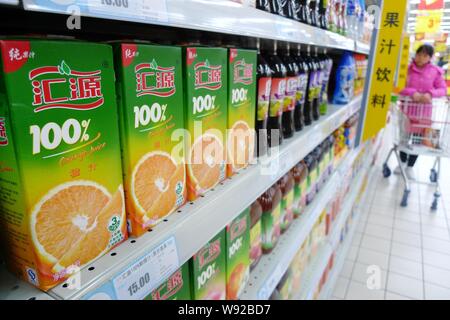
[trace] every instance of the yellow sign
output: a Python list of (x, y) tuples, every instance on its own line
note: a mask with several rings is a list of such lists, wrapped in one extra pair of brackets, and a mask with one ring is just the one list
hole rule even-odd
[(401, 51), (400, 64), (398, 70), (398, 76), (396, 84), (397, 89), (399, 90), (403, 89), (406, 85), (407, 75), (408, 71), (409, 57), (410, 44), (410, 40), (409, 36), (405, 36), (404, 38), (403, 36), (402, 47)]
[(435, 42), (435, 51), (438, 52), (446, 52), (447, 50), (447, 46), (446, 42)]
[(372, 138), (385, 126), (387, 113), (389, 108), (392, 90), (394, 85), (394, 80), (396, 68), (401, 47), (402, 33), (404, 23), (407, 0), (400, 0), (394, 1), (388, 0), (384, 0), (379, 29), (376, 41), (375, 55), (373, 61), (369, 90), (366, 101), (366, 106), (362, 136), (362, 142)]
[(436, 33), (440, 31), (441, 22), (443, 14), (442, 10), (424, 10), (419, 12), (416, 18), (416, 25), (415, 32), (420, 33)]

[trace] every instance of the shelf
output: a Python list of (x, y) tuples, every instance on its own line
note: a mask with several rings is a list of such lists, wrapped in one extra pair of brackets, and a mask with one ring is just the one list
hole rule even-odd
[[(301, 289), (298, 295), (298, 300), (308, 300), (312, 299), (315, 291), (318, 286), (333, 251), (340, 239), (341, 231), (352, 211), (356, 199), (361, 189), (362, 183), (369, 167), (367, 163), (360, 171), (357, 176), (353, 181), (353, 185), (338, 216), (337, 220), (332, 225), (332, 230), (325, 241), (319, 249), (309, 265), (307, 267), (301, 280)], [(355, 149), (356, 153), (359, 149)]]
[[(97, 294), (105, 294), (112, 299), (118, 299), (113, 284), (114, 278), (121, 274), (137, 261), (144, 258), (162, 243), (173, 240), (176, 253), (170, 264), (158, 266), (166, 272), (155, 279), (152, 288), (156, 287), (161, 282), (173, 271), (187, 261), (208, 241), (212, 238), (257, 198), (311, 151), (361, 107), (361, 97), (356, 97), (350, 104), (343, 106), (330, 105), (328, 114), (300, 132), (295, 134), (293, 138), (286, 140), (278, 150), (274, 149), (269, 156), (222, 183), (203, 197), (192, 203), (188, 203), (157, 226), (151, 231), (136, 239), (129, 239), (114, 250), (115, 255), (107, 254), (85, 267), (78, 273), (79, 283), (75, 290), (63, 283), (48, 292), (54, 299), (87, 299)], [(332, 194), (334, 190), (329, 189), (328, 195)]]
[(25, 282), (20, 280), (16, 277), (7, 271), (4, 265), (0, 265), (0, 300), (53, 300), (50, 296), (31, 285)]
[[(339, 276), (341, 272), (352, 243), (353, 237), (356, 231), (357, 226), (362, 213), (358, 211), (357, 217), (353, 223), (353, 225), (346, 238), (338, 251), (335, 256), (335, 260), (334, 265), (328, 277), (328, 279), (319, 296), (319, 300), (326, 300), (330, 298), (333, 292), (336, 283)], [(370, 186), (374, 178), (374, 176), (378, 171), (375, 169), (378, 167), (371, 167), (370, 171), (367, 185)], [(365, 203), (364, 199), (361, 203)], [(364, 196), (367, 197), (367, 192)]]
[[(104, 4), (99, 0), (72, 0), (71, 6), (76, 5), (79, 9), (82, 16), (143, 23), (228, 34), (292, 42), (346, 50), (355, 51), (356, 45), (355, 41), (351, 39), (338, 34), (289, 19), (230, 1), (192, 0), (162, 0), (158, 1), (146, 0), (128, 1), (129, 7), (127, 8)], [(67, 14), (67, 5), (59, 5), (54, 1), (32, 0), (23, 0), (24, 6), (26, 10)]]
[(0, 0), (0, 4), (15, 5), (19, 5), (19, 0)]
[(250, 282), (243, 294), (242, 300), (267, 300), (270, 296), (284, 274), (289, 267), (294, 257), (305, 240), (310, 233), (314, 225), (328, 203), (333, 197), (338, 189), (342, 173), (345, 172), (354, 161), (357, 155), (357, 150), (353, 150), (347, 154), (338, 167), (316, 196), (311, 204), (306, 209), (302, 216), (295, 220), (286, 232), (281, 237), (275, 249), (270, 254), (262, 256), (261, 260), (250, 275)]
[(369, 55), (370, 51), (370, 45), (359, 41), (356, 41), (355, 44), (355, 50), (356, 52)]

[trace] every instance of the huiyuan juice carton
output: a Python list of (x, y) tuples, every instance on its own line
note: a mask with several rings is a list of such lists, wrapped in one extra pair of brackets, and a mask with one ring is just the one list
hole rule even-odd
[(225, 300), (226, 296), (226, 234), (225, 230), (222, 230), (190, 259), (191, 282), (191, 295), (193, 300)]
[(0, 196), (4, 243), (8, 267), (23, 279), (45, 290), (50, 289), (83, 266), (96, 259), (127, 238), (125, 209), (122, 180), (117, 109), (114, 80), (114, 69), (112, 49), (109, 45), (78, 42), (43, 40), (1, 40), (0, 44), (1, 54), (0, 97)]
[(227, 118), (227, 50), (220, 48), (198, 47), (184, 47), (185, 91), (185, 128), (188, 133), (186, 152), (188, 198), (191, 202), (216, 185), (226, 177), (226, 140)]
[(236, 300), (240, 298), (249, 280), (250, 268), (250, 212), (249, 208), (245, 210), (226, 227), (227, 257), (226, 263), (227, 271), (227, 300)]
[(189, 274), (189, 263), (185, 263), (182, 267), (175, 272), (162, 284), (149, 295), (144, 299), (149, 300), (191, 300), (191, 294)]
[(138, 236), (162, 220), (185, 202), (187, 197), (185, 164), (184, 159), (184, 125), (182, 63), (182, 48), (144, 44), (130, 44), (116, 45), (116, 67), (118, 74), (119, 111), (121, 127), (122, 158), (124, 170), (125, 195), (130, 235)]
[(228, 90), (228, 111), (227, 166), (227, 175), (231, 176), (236, 172), (246, 167), (253, 160), (255, 144), (254, 140), (256, 98), (256, 74), (257, 60), (256, 51), (232, 48), (229, 49)]

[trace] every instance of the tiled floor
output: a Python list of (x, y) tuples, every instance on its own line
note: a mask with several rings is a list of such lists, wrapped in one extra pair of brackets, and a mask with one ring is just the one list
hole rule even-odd
[[(355, 235), (352, 246), (348, 254), (342, 271), (334, 289), (333, 299), (393, 299), (450, 299), (450, 159), (443, 159), (441, 178), (441, 196), (438, 209), (435, 213), (430, 210), (434, 189), (427, 185), (413, 184), (407, 209), (399, 206), (403, 190), (403, 182), (400, 176), (393, 175), (388, 179), (382, 178), (381, 167), (373, 185)], [(415, 168), (416, 179), (423, 181), (427, 181), (433, 158), (420, 157)], [(396, 164), (393, 158), (391, 168), (394, 169)]]

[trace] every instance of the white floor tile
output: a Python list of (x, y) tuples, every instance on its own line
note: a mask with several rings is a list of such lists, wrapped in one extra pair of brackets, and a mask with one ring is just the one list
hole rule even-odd
[(393, 207), (388, 205), (390, 207), (381, 207), (372, 205), (372, 207), (370, 210), (370, 215), (375, 214), (388, 216), (393, 217), (395, 213), (395, 209)]
[(428, 226), (424, 225), (422, 228), (422, 234), (425, 236), (442, 240), (449, 241), (450, 241), (450, 235), (448, 229), (449, 228), (444, 228)]
[(340, 275), (340, 277), (341, 277), (345, 278), (350, 279), (352, 274), (354, 264), (355, 263), (347, 260), (346, 260), (343, 265)]
[(359, 246), (360, 243), (362, 239), (363, 235), (363, 233), (356, 231), (354, 235), (352, 240), (354, 241), (352, 242)]
[(365, 232), (365, 234), (377, 237), (382, 238), (386, 240), (391, 240), (392, 238), (392, 229), (390, 228), (385, 227), (376, 225), (367, 225)]
[(339, 277), (336, 282), (336, 284), (333, 292), (333, 296), (338, 297), (336, 298), (344, 299), (346, 294), (347, 288), (350, 282), (350, 280), (345, 278)]
[(404, 213), (397, 212), (395, 218), (397, 220), (406, 221), (418, 223), (421, 223), (421, 217), (419, 213), (413, 212), (402, 212)]
[(419, 234), (421, 233), (421, 227), (420, 223), (413, 222), (396, 219), (394, 225), (394, 229), (397, 230), (409, 232)]
[(390, 252), (391, 241), (383, 239), (378, 237), (374, 237), (366, 234), (363, 238), (361, 243), (361, 247), (373, 250), (384, 253), (389, 254)]
[(450, 270), (447, 270), (424, 264), (424, 268), (425, 282), (441, 286), (450, 289)]
[(422, 252), (421, 248), (409, 246), (401, 243), (393, 242), (392, 245), (391, 251), (391, 255), (418, 262), (422, 263)]
[(394, 224), (394, 217), (383, 215), (372, 214), (368, 219), (368, 224), (371, 225), (373, 224), (389, 228), (392, 228)]
[(386, 292), (385, 300), (411, 300), (410, 298), (393, 293), (389, 292)]
[(373, 265), (379, 266), (381, 268), (387, 270), (388, 268), (389, 255), (387, 254), (363, 248), (360, 248), (356, 263), (357, 262), (358, 262), (362, 264)]
[(450, 255), (443, 254), (425, 249), (423, 250), (424, 258), (424, 263), (427, 264), (445, 269), (450, 270)]
[(359, 246), (353, 246), (353, 244), (350, 248), (346, 258), (349, 262), (350, 261), (354, 262), (356, 260), (359, 249)]
[(424, 215), (426, 214), (422, 215), (421, 220), (422, 225), (431, 226), (437, 227), (446, 228), (448, 227), (446, 219), (443, 217), (441, 217), (433, 215)]
[(393, 272), (401, 275), (408, 276), (414, 278), (418, 280), (422, 280), (423, 279), (423, 275), (422, 264), (394, 256), (391, 256), (390, 259), (389, 268), (389, 272)]
[(423, 282), (407, 277), (393, 273), (389, 273), (387, 287), (387, 291), (394, 293), (414, 299), (424, 299), (423, 286)]
[(450, 289), (445, 288), (431, 284), (427, 283), (425, 283), (425, 298), (428, 300), (450, 300)]
[(355, 282), (351, 281), (348, 290), (346, 297), (346, 300), (383, 300), (384, 298), (384, 290), (371, 290), (365, 285), (358, 282)]
[(421, 247), (421, 235), (398, 230), (394, 230), (393, 239), (394, 242), (396, 242), (416, 247)]
[(423, 248), (429, 250), (439, 252), (441, 253), (450, 255), (450, 241), (447, 241), (429, 237), (425, 236), (423, 236), (422, 240)]

